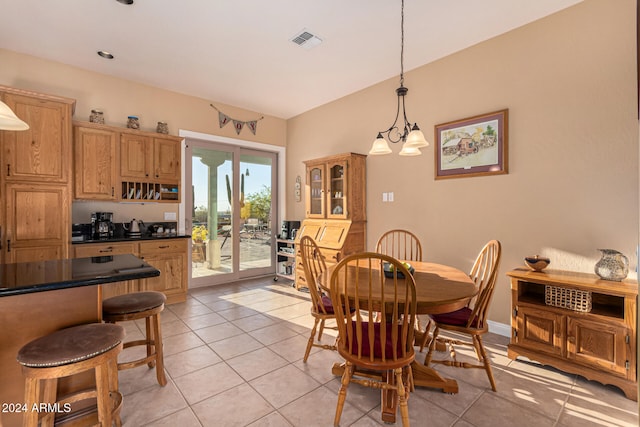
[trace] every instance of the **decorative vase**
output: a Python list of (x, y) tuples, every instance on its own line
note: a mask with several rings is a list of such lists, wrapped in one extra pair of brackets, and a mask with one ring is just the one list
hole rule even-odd
[(102, 111), (100, 110), (92, 109), (90, 115), (89, 120), (91, 123), (104, 124), (105, 122), (104, 116)]
[(612, 249), (597, 249), (602, 252), (602, 257), (596, 264), (594, 269), (596, 274), (603, 279), (613, 281), (621, 281), (627, 277), (629, 264), (628, 258), (624, 254)]
[(139, 120), (137, 116), (128, 116), (127, 124), (127, 128), (134, 129), (139, 129), (140, 127), (140, 125)]
[(157, 124), (157, 129), (155, 130), (159, 133), (164, 134), (169, 134), (168, 125), (166, 122), (159, 121)]

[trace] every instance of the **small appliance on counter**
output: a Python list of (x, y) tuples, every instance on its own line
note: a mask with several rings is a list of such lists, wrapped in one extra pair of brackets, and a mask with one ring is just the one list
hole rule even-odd
[(113, 213), (109, 212), (97, 212), (92, 214), (91, 218), (92, 232), (92, 238), (98, 240), (110, 239), (113, 238), (115, 228), (113, 222)]
[(125, 236), (131, 238), (138, 238), (142, 236), (142, 232), (145, 228), (144, 222), (141, 220), (137, 220), (133, 218), (129, 225), (123, 223), (123, 227), (125, 231)]
[(295, 239), (296, 233), (300, 226), (300, 221), (291, 221), (286, 220), (282, 221), (280, 237), (282, 239), (289, 239), (291, 240)]

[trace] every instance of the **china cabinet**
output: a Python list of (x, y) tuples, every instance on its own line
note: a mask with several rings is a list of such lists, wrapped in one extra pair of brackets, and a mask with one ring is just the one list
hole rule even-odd
[(637, 400), (637, 363), (636, 358), (637, 282), (628, 280), (617, 282), (600, 280), (596, 275), (556, 270), (537, 272), (524, 269), (516, 269), (507, 273), (511, 280), (512, 304), (512, 334), (507, 356), (512, 359), (523, 356), (535, 361), (606, 384), (611, 384), (620, 388), (629, 399)]

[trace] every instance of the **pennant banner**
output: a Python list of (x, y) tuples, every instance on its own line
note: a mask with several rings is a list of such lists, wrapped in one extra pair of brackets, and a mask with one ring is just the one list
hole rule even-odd
[(243, 121), (235, 119), (227, 115), (219, 110), (212, 104), (209, 105), (217, 111), (218, 111), (219, 125), (221, 129), (230, 122), (233, 122), (236, 133), (239, 135), (245, 125), (255, 135), (257, 131), (257, 122), (265, 118), (263, 116), (258, 119), (249, 121)]

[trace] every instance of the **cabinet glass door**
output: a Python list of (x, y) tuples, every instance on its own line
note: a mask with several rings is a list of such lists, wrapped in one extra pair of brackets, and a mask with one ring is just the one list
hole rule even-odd
[(347, 206), (346, 202), (347, 198), (346, 171), (345, 172), (346, 165), (343, 163), (333, 165), (329, 165), (329, 192), (327, 197), (329, 208), (326, 217), (340, 219), (345, 219), (347, 216)]
[(324, 188), (324, 168), (321, 166), (309, 167), (307, 180), (308, 184), (308, 189), (307, 193), (308, 201), (307, 205), (309, 210), (306, 215), (311, 218), (323, 218), (324, 216), (325, 205)]

